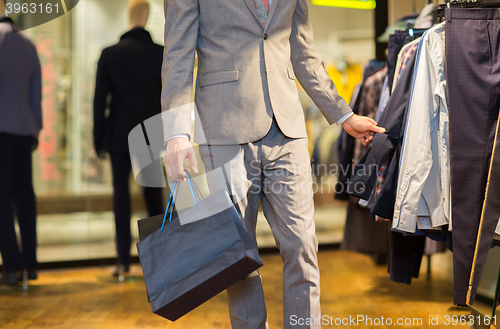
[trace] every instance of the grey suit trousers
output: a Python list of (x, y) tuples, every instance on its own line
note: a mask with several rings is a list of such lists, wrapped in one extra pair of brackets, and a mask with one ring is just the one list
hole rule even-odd
[[(283, 135), (274, 119), (271, 129), (263, 139), (249, 144), (217, 146), (200, 146), (200, 153), (207, 172), (224, 166), (229, 184), (220, 178), (208, 177), (208, 183), (211, 191), (230, 188), (237, 197), (247, 231), (256, 244), (256, 227), (259, 198), (260, 198), (265, 216), (270, 226), (284, 264), (283, 273), (284, 328), (291, 328), (291, 319), (316, 319), (316, 326), (293, 326), (293, 328), (320, 328), (320, 301), (319, 272), (317, 261), (318, 242), (315, 233), (315, 225), (313, 219), (314, 209), (310, 161), (307, 138), (291, 139)], [(250, 276), (227, 289), (232, 328), (267, 328), (267, 318), (261, 279), (260, 275)]]

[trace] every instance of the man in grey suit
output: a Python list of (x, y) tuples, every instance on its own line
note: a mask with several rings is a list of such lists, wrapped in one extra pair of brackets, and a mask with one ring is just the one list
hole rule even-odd
[[(17, 271), (28, 269), (28, 279), (37, 279), (37, 268), (36, 249), (37, 245), (36, 226), (36, 205), (32, 179), (32, 151), (36, 148), (38, 141), (38, 135), (42, 127), (41, 96), (41, 69), (35, 45), (23, 33), (19, 32), (11, 20), (5, 16), (4, 0), (0, 0), (0, 172), (3, 176), (0, 180), (0, 250), (3, 261), (3, 271), (0, 283), (14, 285), (18, 281)], [(18, 220), (22, 241), (22, 253), (19, 249), (15, 232), (13, 206)]]
[[(324, 68), (321, 58), (313, 46), (313, 33), (308, 19), (307, 0), (165, 0), (165, 47), (163, 67), (162, 113), (164, 126), (164, 137), (167, 142), (165, 161), (167, 174), (176, 181), (186, 180), (182, 161), (188, 157), (191, 171), (198, 172), (195, 154), (190, 144), (193, 73), (196, 52), (198, 56), (198, 68), (195, 95), (196, 125), (194, 141), (200, 145), (200, 153), (207, 170), (213, 170), (239, 157), (244, 170), (229, 170), (229, 188), (248, 186), (245, 194), (238, 198), (247, 230), (254, 241), (259, 197), (284, 263), (283, 274), (284, 327), (319, 328), (321, 315), (319, 300), (319, 271), (317, 263), (317, 243), (313, 218), (314, 210), (310, 162), (304, 116), (298, 95), (296, 78), (322, 112), (330, 124), (342, 124), (346, 131), (366, 144), (371, 140), (374, 132), (384, 132), (372, 119), (354, 115), (345, 101), (339, 96), (333, 83)], [(227, 289), (232, 328), (268, 328), (260, 274), (256, 273)], [(212, 191), (217, 184), (209, 179), (209, 186)]]

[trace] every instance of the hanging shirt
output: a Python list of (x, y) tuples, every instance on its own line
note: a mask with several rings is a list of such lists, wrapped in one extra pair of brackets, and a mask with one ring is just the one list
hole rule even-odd
[(451, 223), (451, 208), (448, 123), (449, 118), (446, 96), (445, 63), (445, 45), (444, 22), (428, 31), (422, 38), (417, 54), (417, 61), (414, 76), (414, 86), (411, 98), (401, 160), (393, 222), (393, 228), (400, 231), (415, 233), (419, 206), (423, 196), (430, 214), (430, 218), (433, 228)]
[[(375, 120), (377, 114), (378, 106), (380, 100), (384, 79), (387, 73), (387, 67), (384, 67), (383, 69), (370, 76), (366, 81), (362, 89), (360, 96), (361, 97), (359, 106), (359, 110), (358, 114), (362, 116), (366, 116), (370, 118)], [(356, 164), (358, 163), (369, 148), (369, 146), (363, 146), (359, 140), (356, 140), (354, 150), (353, 163)]]
[(388, 76), (386, 75), (383, 82), (382, 90), (379, 103), (376, 117), (375, 121), (378, 122), (389, 100), (390, 96), (390, 91), (388, 79)]
[(395, 74), (396, 84), (399, 79), (400, 79), (402, 71), (406, 68), (410, 58), (418, 49), (418, 43), (415, 43), (406, 48), (404, 53), (401, 59), (400, 67), (398, 67), (398, 70), (396, 76)]
[(393, 91), (394, 92), (397, 82), (400, 78), (403, 71), (406, 67), (410, 57), (417, 51), (421, 38), (418, 38), (407, 44), (403, 47), (399, 53), (395, 70), (394, 79), (392, 86), (391, 95)]

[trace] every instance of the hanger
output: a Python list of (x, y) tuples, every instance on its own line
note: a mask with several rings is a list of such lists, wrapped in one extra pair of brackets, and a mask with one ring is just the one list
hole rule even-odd
[(439, 20), (444, 19), (444, 13), (446, 8), (491, 8), (500, 7), (500, 0), (446, 0), (445, 4), (439, 5), (437, 16)]
[(418, 37), (422, 35), (428, 29), (418, 28), (414, 28), (412, 23), (407, 23), (407, 27), (405, 31), (409, 36), (414, 37)]
[(446, 0), (446, 4), (444, 5), (440, 5), (440, 8), (446, 8), (444, 7), (451, 8), (451, 7), (458, 8), (475, 8), (496, 7), (500, 7), (500, 0)]

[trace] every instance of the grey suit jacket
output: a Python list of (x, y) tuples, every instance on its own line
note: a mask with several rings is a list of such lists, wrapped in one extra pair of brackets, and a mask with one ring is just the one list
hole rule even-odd
[(305, 121), (297, 90), (296, 78), (323, 113), (330, 125), (352, 111), (346, 102), (339, 96), (333, 83), (326, 71), (318, 53), (313, 47), (313, 32), (308, 17), (307, 0), (272, 0), (269, 15), (264, 27), (260, 24), (254, 0), (165, 0), (165, 47), (162, 71), (162, 113), (165, 138), (180, 134), (191, 134), (191, 115), (195, 53), (199, 55), (195, 98), (197, 118), (195, 134), (195, 142), (202, 144), (208, 143), (213, 145), (242, 144), (256, 141), (265, 136), (269, 129), (274, 115), (283, 133), (290, 138), (306, 138)]
[(42, 96), (41, 75), (41, 69), (35, 46), (32, 41), (19, 31), (14, 32), (17, 28), (4, 16), (0, 15), (0, 36), (0, 133), (7, 133), (19, 135), (37, 135), (42, 128), (42, 121), (41, 100)]

